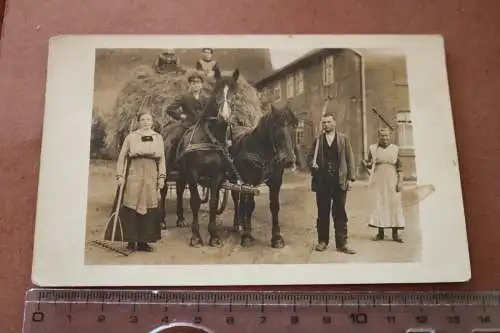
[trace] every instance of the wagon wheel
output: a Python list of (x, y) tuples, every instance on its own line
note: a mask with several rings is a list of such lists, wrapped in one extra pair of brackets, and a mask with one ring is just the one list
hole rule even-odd
[[(219, 195), (219, 205), (216, 214), (219, 215), (223, 213), (227, 205), (229, 192), (227, 189), (224, 188), (220, 190)], [(221, 193), (221, 192), (223, 192), (222, 196)]]

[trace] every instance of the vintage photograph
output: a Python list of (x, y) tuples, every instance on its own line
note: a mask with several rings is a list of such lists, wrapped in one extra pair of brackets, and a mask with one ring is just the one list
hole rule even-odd
[[(367, 42), (317, 44), (275, 36), (260, 43), (254, 38), (243, 46), (230, 37), (220, 36), (194, 42), (173, 38), (172, 43), (133, 42), (118, 38), (110, 43), (102, 36), (94, 41), (88, 36), (86, 62), (79, 65), (74, 61), (53, 72), (53, 81), (62, 70), (80, 71), (72, 80), (80, 89), (80, 103), (61, 91), (58, 105), (69, 104), (82, 120), (79, 137), (88, 139), (78, 145), (87, 149), (86, 163), (73, 170), (83, 193), (78, 193), (81, 216), (70, 216), (82, 234), (59, 248), (66, 252), (59, 261), (69, 260), (86, 272), (83, 285), (104, 283), (95, 272), (111, 275), (140, 266), (144, 271), (162, 267), (167, 284), (256, 284), (245, 279), (246, 272), (274, 275), (257, 279), (260, 283), (319, 283), (423, 282), (412, 271), (443, 282), (448, 279), (466, 280), (470, 272), (458, 170), (456, 160), (453, 131), (446, 81), (446, 70), (437, 57), (445, 56), (438, 39), (419, 39), (437, 63), (426, 62), (423, 50), (420, 59), (416, 40), (405, 44), (363, 36)], [(440, 266), (431, 256), (442, 247), (442, 232), (455, 237), (461, 264), (448, 272), (434, 273), (421, 269)], [(445, 81), (442, 87), (432, 76), (433, 90), (417, 77), (426, 66)], [(150, 284), (156, 278), (139, 278), (136, 272), (133, 277), (116, 279), (134, 285)], [(59, 56), (70, 57), (71, 36), (59, 40)], [(66, 124), (60, 119), (44, 128), (44, 137)], [(213, 270), (205, 276), (182, 278), (194, 269)], [(439, 108), (418, 107), (424, 94)], [(41, 220), (37, 219), (37, 237), (49, 237)], [(348, 278), (357, 265), (368, 277)], [(329, 275), (302, 280), (308, 270)], [(451, 179), (441, 183), (435, 173), (448, 173)], [(50, 58), (47, 94), (58, 94), (50, 84)], [(433, 127), (440, 119), (450, 119), (440, 129)], [(65, 272), (57, 281), (68, 275), (77, 284), (74, 273)], [(300, 276), (285, 276), (301, 269)], [(81, 248), (71, 258), (71, 248)], [(273, 38), (283, 39), (281, 44), (273, 43)], [(58, 181), (71, 181), (60, 174)], [(368, 267), (376, 271), (370, 279)], [(65, 195), (75, 195), (75, 187)], [(50, 237), (64, 237), (54, 232)]]
[(90, 168), (86, 226), (88, 240), (126, 241), (125, 257), (112, 250), (104, 252), (87, 244), (85, 264), (259, 264), (342, 262), (410, 262), (419, 260), (421, 250), (418, 202), (432, 192), (432, 184), (418, 188), (405, 56), (393, 50), (327, 48), (290, 52), (278, 49), (102, 49), (96, 50), (96, 60)]

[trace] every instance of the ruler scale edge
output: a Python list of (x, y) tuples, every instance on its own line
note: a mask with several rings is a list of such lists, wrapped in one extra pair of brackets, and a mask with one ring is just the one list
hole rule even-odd
[[(418, 291), (414, 292), (394, 291), (311, 291), (253, 291), (218, 289), (205, 290), (173, 289), (159, 289), (155, 290), (131, 289), (124, 290), (114, 289), (59, 289), (33, 288), (26, 291), (25, 302), (46, 301), (56, 301), (61, 298), (75, 300), (100, 302), (110, 297), (121, 298), (125, 295), (136, 298), (140, 295), (150, 297), (171, 297), (173, 303), (184, 302), (199, 302), (200, 295), (211, 302), (210, 297), (216, 298), (218, 304), (223, 304), (220, 300), (228, 299), (224, 302), (246, 301), (250, 296), (256, 299), (264, 298), (267, 304), (271, 304), (275, 301), (282, 305), (289, 305), (293, 303), (283, 303), (283, 299), (292, 302), (295, 297), (301, 299), (308, 298), (320, 300), (325, 298), (329, 300), (333, 300), (343, 297), (344, 301), (349, 299), (359, 301), (365, 299), (370, 302), (375, 298), (385, 297), (393, 300), (403, 297), (407, 299), (403, 302), (407, 305), (411, 302), (416, 304), (433, 305), (437, 301), (447, 300), (454, 304), (482, 304), (488, 299), (493, 299), (494, 303), (500, 305), (500, 291), (485, 292), (447, 291)], [(399, 303), (390, 303), (394, 305)]]
[[(410, 292), (398, 291), (255, 291), (214, 289), (210, 290), (148, 290), (132, 289), (128, 290), (110, 289), (44, 289), (34, 288), (26, 291), (25, 308), (23, 319), (23, 333), (40, 333), (32, 327), (44, 325), (35, 321), (43, 322), (44, 310), (47, 314), (45, 318), (54, 317), (56, 312), (60, 318), (52, 318), (53, 322), (61, 321), (67, 308), (72, 308), (75, 315), (78, 307), (89, 310), (80, 310), (80, 315), (94, 317), (99, 313), (110, 313), (110, 317), (119, 317), (121, 312), (112, 312), (121, 306), (122, 312), (132, 311), (135, 318), (152, 315), (142, 312), (146, 306), (167, 308), (185, 319), (178, 321), (175, 315), (170, 316), (172, 322), (163, 323), (159, 322), (151, 323), (148, 333), (166, 332), (176, 325), (203, 328), (195, 321), (189, 321), (190, 316), (196, 318), (195, 314), (206, 313), (211, 321), (216, 317), (225, 318), (249, 318), (258, 314), (270, 317), (287, 314), (299, 321), (299, 317), (306, 321), (316, 318), (323, 318), (323, 324), (346, 320), (348, 312), (352, 318), (353, 322), (366, 323), (368, 317), (377, 318), (385, 314), (387, 318), (418, 318), (414, 328), (408, 323), (407, 333), (430, 332), (440, 333), (451, 332), (500, 333), (500, 292), (426, 291)], [(438, 317), (431, 312), (439, 310), (441, 315), (451, 320), (448, 324), (458, 328), (452, 331), (436, 330), (431, 327), (424, 327), (429, 317)], [(484, 313), (483, 322), (466, 330), (459, 330), (464, 322), (478, 321), (480, 313)], [(203, 326), (204, 333), (224, 333), (229, 331)], [(378, 331), (372, 327), (365, 325), (363, 332)], [(353, 325), (352, 330), (342, 330), (346, 333), (359, 332)], [(39, 315), (38, 320), (32, 316), (36, 313)], [(58, 332), (65, 333), (64, 329), (58, 328)], [(278, 329), (269, 332), (282, 333)], [(361, 319), (354, 319), (361, 314)], [(419, 317), (426, 320), (419, 322)], [(286, 326), (293, 332), (293, 327)], [(123, 329), (119, 332), (129, 332)]]

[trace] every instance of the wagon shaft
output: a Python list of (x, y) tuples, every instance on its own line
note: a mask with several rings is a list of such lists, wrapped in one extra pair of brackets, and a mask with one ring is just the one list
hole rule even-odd
[(260, 195), (260, 190), (256, 187), (249, 185), (240, 185), (232, 183), (231, 183), (227, 181), (223, 183), (221, 187), (231, 191), (235, 191), (239, 192), (248, 193), (255, 195)]

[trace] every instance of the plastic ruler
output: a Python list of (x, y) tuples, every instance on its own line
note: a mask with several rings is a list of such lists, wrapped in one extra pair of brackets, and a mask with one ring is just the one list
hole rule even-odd
[(476, 332), (500, 333), (500, 293), (411, 292), (292, 292), (185, 290), (181, 291), (161, 290), (116, 290), (56, 289), (33, 289), (27, 292), (24, 318), (23, 333), (98, 333), (102, 332), (139, 333), (230, 333), (234, 332), (305, 333), (395, 332), (406, 333), (414, 332), (455, 333)]

